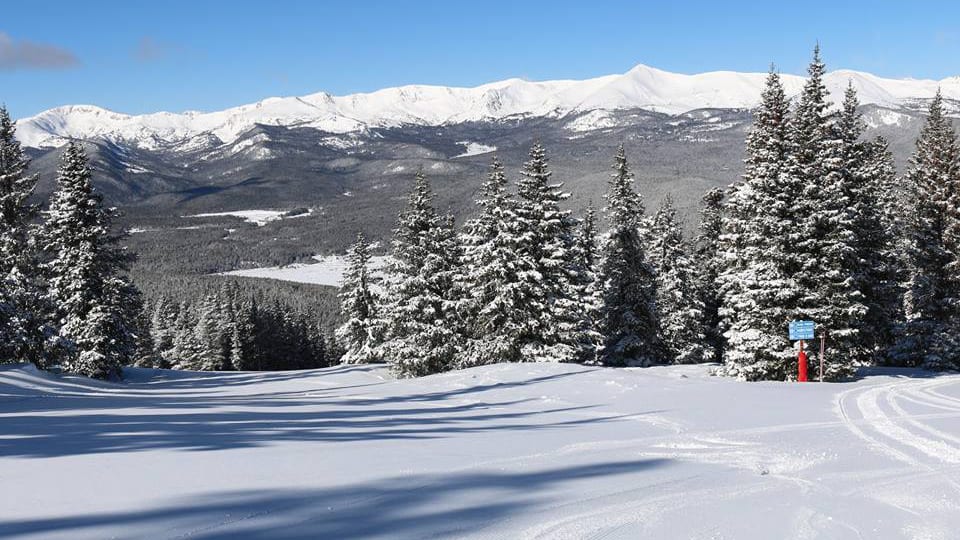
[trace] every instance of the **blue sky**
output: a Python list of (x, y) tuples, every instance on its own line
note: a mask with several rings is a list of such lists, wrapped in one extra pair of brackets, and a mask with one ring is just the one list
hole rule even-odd
[(814, 42), (820, 41), (828, 68), (852, 68), (892, 77), (939, 78), (960, 75), (960, 2), (844, 1), (767, 2), (701, 1), (470, 1), (261, 1), (170, 0), (153, 2), (96, 0), (89, 2), (17, 2), (4, 6), (0, 27), (0, 99), (15, 117), (24, 117), (58, 105), (90, 103), (126, 113), (220, 109), (278, 95), (301, 95), (321, 91), (343, 94), (413, 83), (469, 86), (510, 77), (534, 79), (581, 78), (623, 72), (639, 63), (685, 74), (715, 70), (763, 71), (774, 61), (785, 72), (802, 74)]

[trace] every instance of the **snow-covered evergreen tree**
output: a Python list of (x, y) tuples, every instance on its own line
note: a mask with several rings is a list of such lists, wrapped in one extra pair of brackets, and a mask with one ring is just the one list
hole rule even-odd
[(960, 345), (958, 339), (957, 313), (960, 297), (957, 277), (959, 231), (957, 190), (960, 186), (960, 150), (954, 130), (944, 110), (942, 98), (939, 91), (930, 106), (926, 122), (918, 138), (907, 177), (911, 198), (910, 213), (906, 223), (909, 273), (905, 297), (906, 322), (898, 348), (901, 361), (933, 368), (960, 367)]
[(577, 284), (582, 278), (583, 270), (573, 257), (576, 220), (571, 217), (570, 212), (561, 208), (561, 204), (570, 194), (561, 191), (562, 184), (551, 184), (546, 151), (538, 142), (531, 149), (518, 182), (511, 233), (514, 239), (513, 262), (517, 281), (513, 290), (513, 304), (519, 311), (513, 321), (518, 324), (518, 339), (522, 361), (576, 362), (584, 360), (589, 354), (583, 334), (586, 314)]
[(229, 352), (229, 340), (228, 327), (222, 300), (218, 295), (207, 295), (200, 304), (198, 320), (195, 329), (197, 350), (193, 359), (194, 368), (203, 371), (221, 371), (229, 369), (230, 365)]
[(385, 337), (379, 351), (399, 376), (422, 376), (450, 369), (454, 364), (462, 346), (456, 308), (457, 300), (454, 296), (456, 271), (460, 258), (460, 247), (453, 226), (453, 216), (439, 215), (433, 205), (433, 195), (428, 181), (422, 172), (417, 173), (414, 186), (409, 196), (407, 208), (400, 214), (393, 241), (393, 261), (388, 268), (385, 299), (382, 308)]
[(896, 255), (891, 225), (884, 221), (890, 219), (885, 198), (892, 195), (894, 174), (892, 161), (883, 141), (868, 142), (861, 140), (865, 126), (858, 111), (859, 103), (856, 92), (851, 83), (846, 90), (843, 106), (833, 126), (834, 137), (840, 141), (839, 168), (833, 177), (839, 180), (840, 204), (845, 200), (846, 220), (833, 220), (837, 224), (847, 224), (851, 238), (848, 242), (852, 254), (842, 260), (843, 275), (849, 277), (849, 290), (859, 293), (862, 304), (847, 312), (851, 319), (851, 323), (857, 330), (856, 342), (848, 346), (845, 354), (859, 364), (876, 363), (892, 344), (892, 330), (899, 319), (897, 306), (900, 295), (895, 273), (901, 262)]
[(742, 180), (731, 187), (722, 221), (720, 244), (721, 269), (719, 276), (721, 303), (720, 311), (726, 343), (722, 373), (747, 380), (786, 379), (793, 374), (795, 354), (786, 332), (788, 323), (795, 314), (791, 308), (796, 305), (801, 292), (792, 275), (796, 265), (787, 257), (797, 239), (795, 229), (798, 223), (792, 206), (801, 195), (799, 187), (786, 173), (788, 156), (789, 105), (778, 73), (772, 68), (768, 76), (759, 107), (754, 114), (754, 123), (746, 142), (745, 172)]
[(595, 274), (599, 257), (599, 247), (597, 241), (598, 237), (596, 219), (596, 210), (591, 202), (585, 209), (576, 234), (575, 247), (578, 264), (590, 274)]
[(601, 303), (598, 329), (603, 338), (603, 348), (600, 354), (601, 361), (609, 365), (648, 365), (663, 360), (661, 344), (658, 339), (658, 324), (655, 301), (655, 280), (654, 271), (647, 259), (639, 228), (644, 212), (642, 199), (633, 186), (633, 175), (630, 170), (622, 144), (616, 154), (605, 208), (610, 228), (603, 242), (599, 276)]
[(181, 370), (200, 370), (203, 352), (203, 345), (197, 337), (197, 321), (189, 304), (182, 302), (177, 311), (177, 318), (175, 322), (176, 333), (173, 342), (173, 348), (170, 361), (172, 369)]
[(885, 139), (879, 136), (865, 145), (865, 158), (862, 172), (864, 193), (878, 206), (880, 231), (875, 231), (870, 235), (880, 247), (876, 252), (864, 253), (862, 257), (869, 262), (864, 266), (874, 286), (864, 289), (868, 312), (864, 322), (869, 334), (867, 343), (875, 349), (877, 361), (888, 364), (900, 364), (899, 354), (896, 344), (905, 322), (904, 305), (904, 285), (909, 279), (909, 262), (907, 240), (907, 219), (909, 212), (903, 211), (910, 206), (908, 192), (896, 173), (893, 156)]
[(851, 376), (857, 362), (866, 362), (870, 350), (863, 344), (861, 329), (867, 310), (863, 293), (860, 289), (865, 283), (858, 255), (857, 218), (866, 215), (861, 195), (859, 173), (862, 163), (862, 155), (858, 140), (861, 132), (855, 92), (851, 88), (847, 94), (844, 109), (835, 123), (830, 122), (826, 93), (822, 79), (824, 68), (817, 49), (809, 70), (810, 76), (799, 101), (791, 135), (791, 169), (789, 174), (804, 185), (803, 202), (795, 229), (803, 232), (804, 238), (798, 241), (793, 253), (800, 256), (798, 271), (795, 276), (803, 291), (797, 310), (797, 317), (816, 321), (819, 333), (827, 332), (827, 349), (824, 377), (831, 380)]
[(84, 151), (78, 144), (71, 142), (64, 151), (57, 179), (57, 184), (44, 225), (43, 235), (44, 249), (50, 259), (44, 266), (49, 277), (50, 295), (56, 306), (60, 324), (60, 334), (74, 344), (74, 351), (61, 365), (65, 371), (101, 378), (117, 377), (120, 367), (134, 358), (136, 343), (136, 320), (130, 320), (130, 306), (141, 305), (136, 291), (122, 275), (128, 263), (129, 255), (117, 246), (118, 238), (109, 233), (114, 209), (104, 208), (91, 183), (91, 174)]
[(373, 280), (370, 274), (370, 264), (369, 245), (362, 233), (358, 233), (356, 240), (348, 252), (348, 266), (343, 276), (339, 294), (341, 315), (344, 322), (336, 331), (336, 336), (345, 353), (341, 359), (342, 363), (368, 363), (378, 361), (375, 352), (378, 341), (377, 300), (372, 290)]
[(42, 277), (37, 271), (36, 256), (31, 224), (37, 213), (37, 207), (29, 201), (38, 180), (37, 175), (27, 175), (28, 161), (15, 135), (15, 124), (4, 107), (0, 106), (0, 362), (32, 362), (41, 367), (56, 360), (53, 356), (57, 352), (54, 329), (46, 319), (50, 309), (44, 300)]
[(521, 353), (526, 312), (523, 305), (524, 294), (523, 281), (517, 271), (518, 267), (514, 260), (518, 241), (514, 233), (515, 200), (507, 190), (507, 182), (501, 162), (495, 157), (486, 180), (482, 185), (476, 203), (479, 208), (478, 215), (466, 223), (462, 234), (463, 258), (460, 288), (462, 295), (460, 310), (462, 314), (467, 338), (464, 351), (457, 363), (457, 368), (501, 362), (518, 362), (523, 360)]
[(695, 263), (697, 270), (697, 284), (704, 312), (703, 324), (706, 333), (707, 355), (705, 359), (709, 361), (718, 362), (722, 361), (723, 341), (719, 311), (720, 301), (719, 276), (722, 263), (720, 255), (720, 236), (722, 232), (722, 219), (725, 194), (721, 188), (712, 188), (701, 198), (700, 224), (694, 247)]
[(234, 298), (236, 323), (233, 328), (230, 338), (230, 362), (234, 370), (247, 371), (256, 369), (253, 346), (255, 341), (254, 300), (246, 301)]
[(583, 307), (582, 327), (579, 335), (582, 342), (583, 360), (592, 363), (597, 361), (597, 355), (604, 342), (598, 328), (600, 318), (601, 294), (598, 277), (600, 256), (596, 220), (596, 210), (591, 202), (585, 209), (576, 232), (574, 247), (574, 263), (579, 269), (578, 278), (574, 284)]
[(663, 200), (654, 218), (652, 226), (653, 240), (649, 250), (649, 257), (654, 268), (656, 279), (656, 307), (659, 318), (660, 337), (663, 347), (666, 361), (686, 364), (703, 362), (706, 358), (706, 334), (704, 324), (704, 310), (696, 279), (697, 275), (693, 260), (686, 251), (680, 224), (677, 220), (672, 198), (668, 195)]
[(175, 305), (165, 296), (160, 296), (154, 304), (150, 319), (150, 329), (158, 361), (157, 367), (168, 368), (173, 364), (174, 340), (177, 332), (176, 323), (178, 313)]

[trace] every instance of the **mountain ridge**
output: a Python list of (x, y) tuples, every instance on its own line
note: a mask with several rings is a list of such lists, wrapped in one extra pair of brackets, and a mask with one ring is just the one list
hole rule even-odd
[[(231, 143), (257, 124), (291, 127), (308, 127), (335, 134), (362, 132), (368, 129), (409, 125), (436, 126), (475, 121), (496, 121), (519, 117), (562, 117), (575, 113), (639, 109), (675, 115), (699, 109), (749, 109), (757, 105), (767, 73), (714, 71), (690, 75), (674, 73), (640, 64), (624, 73), (579, 80), (528, 81), (516, 77), (472, 87), (455, 87), (431, 85), (408, 85), (336, 97), (323, 91), (302, 96), (266, 98), (254, 103), (212, 112), (187, 111), (182, 113), (160, 112), (137, 115), (122, 114), (93, 105), (63, 105), (17, 121), (19, 138), (24, 145), (36, 148), (59, 147), (68, 140), (100, 138), (129, 143), (147, 149), (190, 145), (194, 138), (205, 144), (213, 137), (222, 143)], [(828, 73), (824, 80), (834, 102), (839, 101), (849, 80), (858, 91), (862, 105), (898, 106), (932, 97), (939, 87), (947, 99), (960, 100), (960, 76), (937, 80), (921, 79), (890, 79), (859, 71), (842, 69)], [(803, 86), (803, 76), (781, 74), (787, 94), (796, 95)]]

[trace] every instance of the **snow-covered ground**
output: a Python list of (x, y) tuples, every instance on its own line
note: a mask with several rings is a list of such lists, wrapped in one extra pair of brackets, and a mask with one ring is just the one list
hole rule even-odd
[[(221, 275), (264, 278), (302, 283), (339, 286), (344, 272), (347, 268), (348, 262), (344, 256), (332, 255), (313, 257), (318, 261), (314, 263), (298, 263), (280, 267), (269, 267), (239, 270), (226, 272)], [(371, 258), (370, 265), (372, 272), (378, 272), (390, 261), (388, 256), (375, 256)]]
[(271, 221), (282, 219), (286, 211), (268, 210), (239, 210), (233, 211), (213, 213), (206, 213), (190, 215), (184, 217), (202, 218), (207, 217), (222, 217), (226, 216), (237, 217), (262, 227)]
[(876, 371), (854, 384), (745, 383), (708, 376), (706, 366), (639, 369), (605, 369), (569, 365), (515, 364), (492, 366), (413, 380), (395, 381), (381, 367), (349, 366), (302, 372), (204, 374), (131, 370), (126, 385), (53, 377), (22, 366), (0, 366), (0, 537), (7, 539), (200, 538), (210, 539), (430, 538), (881, 539), (889, 538), (954, 539), (960, 529), (960, 376), (931, 376), (909, 371)]
[(465, 146), (465, 151), (458, 155), (454, 156), (454, 158), (467, 157), (484, 154), (496, 151), (498, 147), (470, 141), (461, 141), (457, 143)]

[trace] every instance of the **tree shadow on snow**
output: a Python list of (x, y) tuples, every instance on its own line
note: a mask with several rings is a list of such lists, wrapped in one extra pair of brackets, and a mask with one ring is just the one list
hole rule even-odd
[[(936, 371), (925, 369), (918, 367), (905, 368), (903, 367), (867, 366), (865, 367), (859, 367), (851, 379), (851, 381), (857, 381), (874, 377), (891, 377), (896, 378), (929, 379), (959, 374), (955, 371)], [(817, 365), (812, 362), (811, 367)]]
[(359, 385), (310, 389), (304, 392), (282, 392), (211, 396), (167, 388), (150, 394), (81, 393), (18, 399), (2, 403), (4, 437), (0, 438), (0, 457), (55, 457), (87, 454), (155, 450), (209, 451), (264, 446), (286, 441), (327, 443), (365, 441), (434, 439), (472, 433), (565, 429), (582, 425), (620, 420), (630, 415), (607, 415), (589, 411), (593, 406), (550, 406), (531, 398), (481, 400), (479, 393), (564, 377), (566, 373), (512, 382), (473, 386), (434, 392), (376, 396), (351, 393)]
[(556, 490), (577, 491), (577, 483), (615, 476), (618, 485), (638, 487), (652, 483), (643, 476), (653, 469), (669, 465), (666, 459), (637, 460), (582, 465), (528, 472), (486, 471), (437, 475), (412, 475), (325, 489), (316, 489), (221, 492), (178, 501), (169, 506), (137, 512), (90, 514), (53, 518), (0, 522), (0, 534), (5, 538), (62, 535), (69, 532), (70, 537), (185, 537), (209, 539), (294, 540), (318, 539), (451, 537), (472, 533), (520, 514), (532, 512), (556, 503)]

